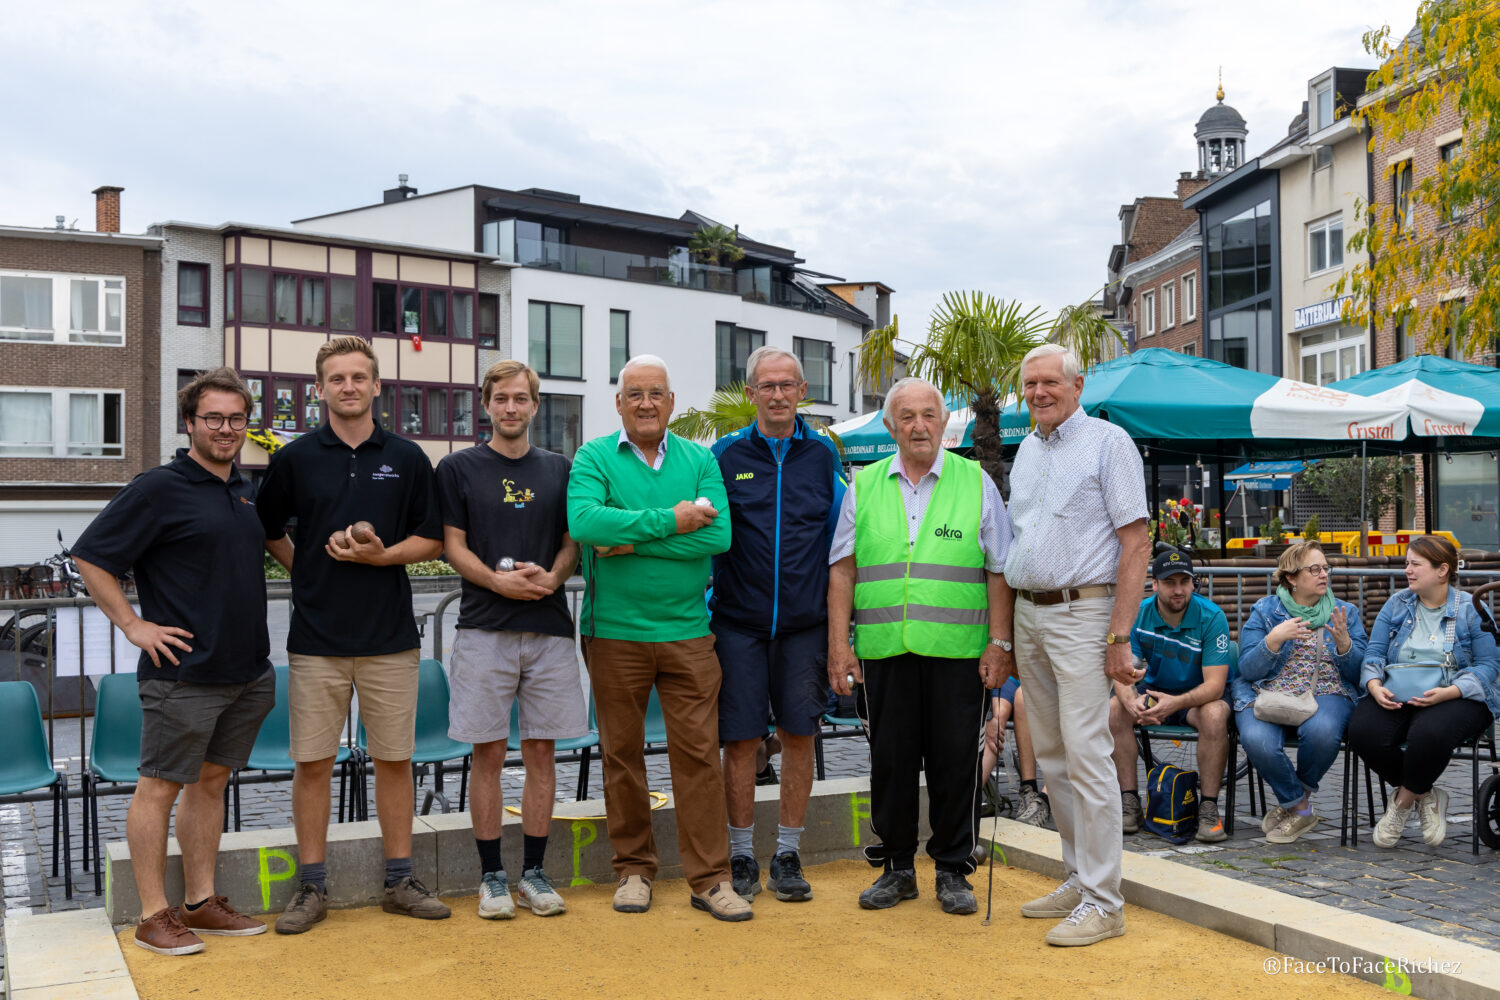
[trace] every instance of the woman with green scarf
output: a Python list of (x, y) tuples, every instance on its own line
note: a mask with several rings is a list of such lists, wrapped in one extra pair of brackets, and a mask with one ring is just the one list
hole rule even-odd
[[(1277, 562), (1277, 593), (1257, 601), (1240, 632), (1241, 653), (1232, 692), (1238, 735), (1249, 759), (1273, 789), (1279, 805), (1267, 811), (1262, 827), (1270, 843), (1290, 844), (1319, 823), (1310, 797), (1335, 759), (1358, 694), (1357, 686), (1367, 639), (1357, 606), (1335, 599), (1329, 591), (1329, 563), (1317, 543), (1303, 541), (1289, 546)], [(1256, 714), (1256, 700), (1264, 694), (1285, 703), (1294, 697), (1317, 709), (1295, 726), (1268, 721)], [(1284, 742), (1289, 732), (1297, 736), (1296, 764), (1289, 759)]]

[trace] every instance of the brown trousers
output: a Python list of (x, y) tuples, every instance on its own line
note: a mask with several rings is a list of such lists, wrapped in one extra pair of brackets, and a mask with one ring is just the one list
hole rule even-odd
[(651, 688), (656, 686), (665, 723), (680, 857), (684, 875), (694, 891), (702, 895), (719, 882), (730, 880), (725, 796), (718, 742), (718, 697), (722, 676), (712, 636), (669, 642), (644, 642), (586, 637), (582, 647), (591, 679), (600, 738), (607, 826), (614, 854), (612, 864), (618, 876), (637, 875), (656, 880), (659, 864), (654, 838), (644, 754), (644, 724)]

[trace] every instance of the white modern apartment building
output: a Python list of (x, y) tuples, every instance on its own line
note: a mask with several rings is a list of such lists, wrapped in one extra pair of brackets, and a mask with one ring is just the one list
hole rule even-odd
[(514, 266), (500, 301), (501, 341), (542, 375), (542, 402), (532, 440), (570, 456), (583, 441), (620, 426), (614, 399), (617, 372), (631, 355), (659, 354), (669, 363), (678, 410), (705, 406), (715, 389), (745, 378), (744, 363), (751, 351), (765, 343), (782, 347), (801, 358), (809, 384), (810, 419), (828, 424), (864, 411), (864, 391), (854, 376), (853, 355), (867, 333), (889, 315), (891, 290), (876, 281), (819, 286), (792, 250), (739, 236), (742, 260), (714, 265), (695, 259), (686, 249), (695, 232), (714, 222), (691, 211), (676, 219), (585, 203), (578, 196), (534, 188), (518, 191), (472, 185), (424, 195), (405, 185), (385, 192), (383, 203), (296, 221), (293, 227), (366, 239), (393, 240), (484, 256)]

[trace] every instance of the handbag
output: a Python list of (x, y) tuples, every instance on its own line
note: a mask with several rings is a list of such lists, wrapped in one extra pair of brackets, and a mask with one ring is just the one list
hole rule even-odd
[(1452, 651), (1455, 641), (1455, 619), (1447, 620), (1444, 641), (1444, 661), (1440, 663), (1414, 663), (1388, 664), (1383, 685), (1397, 702), (1404, 703), (1432, 689), (1452, 684), (1455, 671)]
[(1257, 689), (1257, 695), (1253, 703), (1253, 713), (1258, 720), (1285, 726), (1299, 726), (1317, 712), (1319, 706), (1311, 690), (1296, 694), (1286, 692)]

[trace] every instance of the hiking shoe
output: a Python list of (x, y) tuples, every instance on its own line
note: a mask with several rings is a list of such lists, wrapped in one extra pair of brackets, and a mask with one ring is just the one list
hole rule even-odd
[(1205, 798), (1201, 798), (1198, 805), (1198, 829), (1196, 835), (1198, 841), (1206, 843), (1214, 843), (1221, 842), (1227, 839), (1223, 821), (1219, 811), (1217, 801)]
[(265, 923), (241, 914), (232, 908), (225, 896), (216, 895), (209, 898), (195, 910), (190, 910), (184, 905), (179, 912), (179, 918), (183, 926), (202, 935), (239, 936), (251, 936), (265, 933), (268, 928)]
[(943, 912), (958, 915), (968, 915), (977, 912), (977, 904), (971, 885), (960, 873), (940, 870), (936, 874), (936, 893)]
[(1048, 932), (1045, 939), (1047, 944), (1061, 947), (1090, 945), (1108, 938), (1122, 936), (1125, 930), (1122, 911), (1108, 912), (1092, 902), (1082, 902), (1063, 920)]
[(1050, 805), (1046, 797), (1039, 790), (1023, 785), (1020, 792), (1021, 806), (1015, 817), (1018, 822), (1039, 827), (1045, 827), (1051, 820)]
[(296, 934), (306, 932), (315, 924), (325, 919), (327, 915), (326, 891), (311, 883), (303, 883), (288, 903), (282, 914), (278, 916), (275, 922), (275, 931), (279, 934)]
[(183, 925), (171, 907), (167, 907), (140, 921), (135, 929), (134, 940), (139, 947), (161, 955), (179, 956), (199, 953), (205, 951), (205, 943), (194, 932)]
[(992, 772), (985, 780), (982, 786), (982, 793), (979, 812), (980, 817), (991, 817), (1005, 812), (1004, 805), (1004, 797), (1000, 790), (997, 776)]
[(733, 922), (745, 921), (753, 918), (753, 911), (749, 903), (736, 892), (731, 881), (725, 880), (711, 887), (705, 895), (691, 894), (691, 907), (709, 912), (716, 919)]
[(1435, 787), (1417, 805), (1423, 841), (1430, 846), (1440, 846), (1446, 837), (1446, 811), (1449, 800), (1448, 792)]
[(1263, 818), (1262, 825), (1263, 834), (1270, 834), (1286, 817), (1290, 810), (1278, 804), (1269, 810)]
[(918, 891), (914, 869), (903, 869), (884, 871), (871, 887), (861, 893), (858, 900), (861, 908), (868, 909), (885, 909), (893, 907), (903, 900), (918, 898)]
[(405, 876), (394, 886), (385, 887), (381, 908), (386, 912), (423, 919), (443, 919), (450, 916), (451, 910), (437, 898), (437, 894), (428, 889), (414, 876)]
[(518, 887), (519, 904), (539, 916), (548, 916), (561, 914), (566, 911), (565, 902), (553, 887), (543, 869), (536, 867), (524, 871)]
[(511, 919), (516, 915), (515, 903), (510, 893), (506, 873), (501, 871), (483, 873), (479, 893), (478, 914), (481, 918), (494, 920)]
[(1134, 834), (1140, 830), (1143, 822), (1143, 810), (1138, 794), (1134, 791), (1124, 791), (1122, 795), (1122, 830), (1124, 834)]
[(1319, 823), (1320, 818), (1314, 813), (1303, 815), (1294, 810), (1289, 810), (1281, 821), (1267, 835), (1267, 839), (1270, 843), (1287, 844), (1295, 842), (1302, 834), (1311, 830)]
[(732, 884), (737, 895), (748, 902), (753, 901), (753, 897), (761, 892), (760, 871), (756, 859), (750, 856), (740, 855), (731, 858), (731, 868)]
[(775, 855), (771, 860), (766, 888), (775, 893), (779, 901), (797, 902), (810, 900), (812, 896), (811, 887), (803, 875), (799, 853), (795, 851), (786, 851)]
[(1071, 876), (1048, 894), (1023, 904), (1020, 908), (1021, 916), (1029, 918), (1044, 918), (1067, 917), (1083, 902), (1081, 891), (1076, 881), (1076, 876)]
[(652, 884), (650, 880), (641, 875), (628, 875), (621, 878), (613, 898), (613, 910), (624, 913), (645, 913), (650, 907), (652, 894)]

